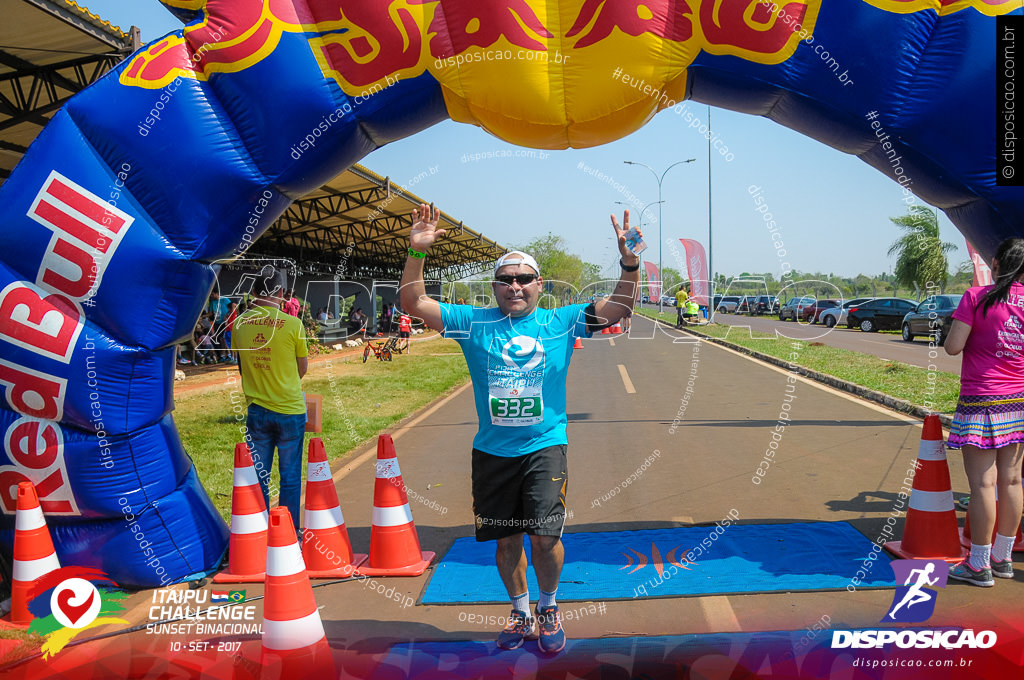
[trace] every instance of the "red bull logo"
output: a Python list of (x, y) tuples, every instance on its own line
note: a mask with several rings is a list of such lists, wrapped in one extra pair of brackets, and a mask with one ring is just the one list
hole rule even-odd
[[(499, 2), (465, 3), (456, 14), (436, 12), (441, 0), (397, 0), (369, 3), (350, 0), (313, 0), (293, 4), (293, 0), (264, 0), (260, 2), (232, 2), (228, 0), (164, 0), (165, 5), (202, 11), (205, 20), (184, 30), (184, 37), (170, 36), (155, 43), (134, 57), (122, 76), (122, 84), (153, 88), (162, 87), (179, 75), (207, 79), (212, 73), (242, 71), (267, 57), (277, 46), (284, 32), (314, 33), (309, 42), (325, 74), (335, 78), (346, 92), (379, 83), (388, 77), (420, 75), (432, 60), (442, 60), (476, 49), (487, 49), (501, 42), (524, 51), (579, 50), (599, 45), (614, 34), (634, 37), (649, 36), (680, 43), (696, 39), (715, 52), (774, 55), (784, 50), (795, 31), (774, 18), (767, 5), (755, 0), (646, 0), (565, 2), (558, 12), (572, 20), (564, 23), (542, 13), (547, 6), (537, 0), (503, 0)], [(798, 0), (782, 5), (808, 28), (804, 19), (812, 5), (815, 14), (820, 0), (805, 3)], [(553, 32), (547, 24), (571, 26), (563, 37)], [(917, 0), (889, 4), (917, 4)], [(531, 61), (535, 55), (517, 55)]]
[[(541, 148), (583, 147), (603, 143), (640, 127), (657, 111), (685, 98), (687, 68), (702, 51), (774, 65), (789, 59), (803, 40), (812, 40), (822, 0), (564, 0), (558, 4), (537, 0), (501, 0), (449, 2), (442, 9), (440, 0), (245, 0), (162, 0), (169, 6), (200, 11), (203, 19), (177, 36), (166, 37), (134, 56), (120, 78), (125, 85), (162, 89), (179, 76), (204, 80), (215, 74), (245, 70), (269, 57), (287, 32), (303, 35), (322, 74), (335, 82), (358, 103), (398, 82), (430, 72), (440, 83), (450, 117), (457, 121), (478, 124), (510, 142)], [(1006, 13), (1020, 0), (941, 0), (942, 14), (969, 8), (988, 14)], [(867, 0), (883, 10), (901, 13), (934, 9), (934, 0)], [(651, 88), (665, 97), (651, 97)], [(568, 72), (589, 77), (565, 77)]]

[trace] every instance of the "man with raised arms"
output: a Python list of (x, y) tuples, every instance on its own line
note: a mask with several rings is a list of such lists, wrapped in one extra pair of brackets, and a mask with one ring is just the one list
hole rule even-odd
[(477, 541), (496, 540), (496, 566), (513, 605), (509, 625), (498, 635), (497, 645), (504, 649), (515, 649), (534, 636), (534, 619), (531, 615), (523, 534), (530, 535), (533, 564), (541, 591), (536, 611), (541, 651), (554, 654), (564, 649), (565, 639), (555, 598), (564, 556), (561, 540), (568, 477), (566, 423), (566, 377), (575, 339), (617, 322), (632, 309), (639, 281), (639, 259), (627, 248), (625, 234), (630, 228), (628, 211), (624, 212), (622, 229), (612, 215), (621, 258), (622, 275), (612, 295), (595, 303), (572, 305), (550, 310), (538, 308), (543, 282), (537, 261), (528, 254), (513, 250), (496, 261), (492, 286), (498, 307), (486, 308), (439, 303), (427, 296), (423, 280), (424, 262), (431, 247), (446, 231), (437, 229), (439, 214), (433, 207), (421, 204), (413, 213), (408, 255), (401, 284), (401, 307), (460, 343), (472, 378), (479, 425), (472, 449), (472, 489)]

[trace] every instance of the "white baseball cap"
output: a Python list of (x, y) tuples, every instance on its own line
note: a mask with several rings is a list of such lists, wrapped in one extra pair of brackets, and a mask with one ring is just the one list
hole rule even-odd
[(540, 275), (539, 266), (534, 258), (528, 254), (518, 251), (512, 251), (505, 254), (498, 259), (495, 264), (494, 270), (495, 276), (501, 267), (508, 265), (518, 265), (522, 264), (533, 268), (536, 273)]

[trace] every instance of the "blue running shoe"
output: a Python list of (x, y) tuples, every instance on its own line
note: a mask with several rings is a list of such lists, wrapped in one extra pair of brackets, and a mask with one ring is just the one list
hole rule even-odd
[(994, 586), (993, 574), (991, 568), (985, 568), (980, 570), (976, 570), (971, 567), (966, 559), (950, 569), (949, 574), (949, 578), (959, 580), (980, 587), (990, 587)]
[(537, 611), (537, 619), (539, 626), (539, 633), (538, 644), (541, 651), (550, 654), (558, 653), (564, 649), (566, 642), (566, 637), (561, 625), (560, 616), (557, 605), (553, 605)]
[(497, 646), (502, 649), (509, 650), (517, 649), (522, 646), (526, 637), (535, 637), (534, 623), (534, 619), (527, 617), (524, 613), (517, 610), (512, 610), (508, 623), (504, 629), (499, 633), (496, 642)]

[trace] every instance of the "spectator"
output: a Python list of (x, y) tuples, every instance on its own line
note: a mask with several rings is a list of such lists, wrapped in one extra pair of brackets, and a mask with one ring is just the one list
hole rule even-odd
[(401, 312), (399, 319), (399, 338), (405, 340), (403, 351), (411, 353), (411, 341), (412, 319), (408, 314)]
[(232, 339), (233, 326), (239, 312), (238, 305), (232, 301), (229, 304), (229, 312), (226, 321), (225, 330), (224, 332), (225, 344), (228, 348), (229, 354), (230, 363), (237, 363), (237, 358), (234, 353), (230, 348)]
[(689, 299), (689, 294), (682, 285), (675, 295), (677, 314), (677, 321), (676, 328), (680, 328), (686, 324), (687, 311), (686, 306)]
[(224, 296), (223, 298), (216, 289), (211, 292), (207, 310), (210, 315), (210, 320), (212, 327), (210, 335), (212, 343), (216, 349), (215, 354), (218, 361), (223, 362), (231, 362), (229, 346), (226, 341), (225, 335), (227, 318), (230, 312), (230, 300)]
[(287, 293), (287, 297), (283, 308), (284, 312), (294, 317), (298, 317), (301, 310), (301, 304), (298, 299), (294, 295), (294, 291), (290, 289)]
[(275, 447), (279, 455), (280, 489), (280, 505), (287, 506), (298, 533), (304, 435), (306, 410), (301, 380), (308, 368), (307, 349), (301, 324), (298, 319), (281, 311), (284, 275), (268, 264), (263, 270), (254, 287), (256, 298), (251, 309), (236, 319), (232, 347), (239, 352), (239, 370), (248, 407), (246, 423), (248, 439), (264, 499), (269, 507), (269, 479), (273, 464)]
[[(968, 288), (952, 316), (952, 326), (943, 346), (949, 355), (963, 354), (960, 392), (948, 439), (948, 448), (961, 450), (971, 492), (968, 515), (972, 531), (971, 551), (968, 558), (950, 569), (949, 578), (984, 587), (994, 586), (993, 576), (1008, 579), (1013, 578), (1012, 549), (1024, 505), (1021, 482), (1022, 446), (1024, 440), (1024, 326), (1024, 239), (1010, 238), (1000, 244), (991, 266), (994, 285)], [(994, 544), (988, 543), (993, 533), (997, 529)]]
[(348, 324), (348, 335), (354, 335), (360, 332), (363, 328), (367, 318), (361, 307), (355, 308), (350, 312)]

